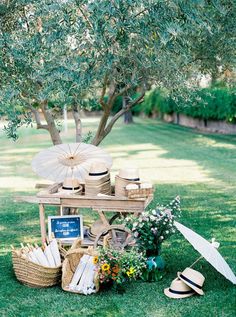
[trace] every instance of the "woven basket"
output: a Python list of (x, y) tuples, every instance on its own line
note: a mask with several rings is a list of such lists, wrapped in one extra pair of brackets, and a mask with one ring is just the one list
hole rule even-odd
[(18, 250), (12, 250), (12, 259), (14, 271), (17, 279), (22, 283), (30, 287), (40, 288), (49, 287), (53, 286), (60, 283), (62, 266), (56, 267), (55, 268), (47, 267), (34, 263), (28, 260), (21, 257), (21, 252)]
[[(93, 256), (98, 255), (92, 247), (86, 248), (81, 248), (81, 241), (82, 240), (78, 239), (73, 244), (71, 248), (67, 253), (62, 267), (62, 290), (70, 292), (80, 294), (80, 292), (71, 290), (69, 289), (69, 285), (70, 283), (82, 256), (86, 254)], [(96, 292), (98, 292), (99, 288), (99, 283), (98, 276), (95, 276), (94, 283), (96, 287)]]
[(126, 188), (125, 192), (126, 190), (126, 195), (127, 195), (129, 199), (141, 198), (145, 198), (153, 194), (153, 188), (143, 189), (137, 188), (139, 189), (133, 189), (127, 190)]

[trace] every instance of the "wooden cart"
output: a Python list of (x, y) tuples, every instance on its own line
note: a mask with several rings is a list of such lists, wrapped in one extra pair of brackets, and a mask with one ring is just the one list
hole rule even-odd
[[(18, 197), (17, 201), (22, 201), (30, 203), (34, 203), (39, 205), (39, 213), (41, 233), (42, 243), (46, 242), (47, 235), (46, 228), (45, 211), (45, 207), (49, 205), (52, 206), (58, 206), (62, 210), (63, 207), (67, 207), (76, 209), (83, 208), (89, 208), (98, 213), (102, 222), (106, 227), (106, 229), (100, 232), (96, 238), (94, 243), (95, 247), (101, 237), (108, 233), (115, 239), (116, 238), (115, 229), (119, 230), (128, 231), (121, 225), (112, 225), (111, 220), (107, 218), (107, 212), (111, 212), (114, 213), (112, 220), (121, 214), (131, 213), (138, 214), (144, 211), (147, 206), (149, 205), (153, 198), (153, 196), (151, 195), (145, 199), (144, 198), (130, 199), (126, 197), (118, 197), (113, 195), (109, 196), (93, 196), (70, 194), (72, 195), (67, 195), (60, 193), (53, 193), (52, 186), (41, 191), (35, 196), (24, 196)], [(123, 245), (127, 244), (126, 240)], [(84, 244), (86, 245), (86, 241)]]

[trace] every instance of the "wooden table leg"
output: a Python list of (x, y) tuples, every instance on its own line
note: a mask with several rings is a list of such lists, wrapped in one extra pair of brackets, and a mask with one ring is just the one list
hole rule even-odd
[(39, 204), (39, 213), (40, 221), (41, 237), (42, 243), (45, 243), (46, 241), (47, 236), (46, 232), (45, 215), (45, 211), (44, 204)]

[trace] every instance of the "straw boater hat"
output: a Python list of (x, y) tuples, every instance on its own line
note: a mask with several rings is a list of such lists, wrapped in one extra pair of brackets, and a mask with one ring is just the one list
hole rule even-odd
[(129, 181), (140, 181), (139, 174), (139, 170), (136, 168), (129, 168), (127, 169), (123, 168), (125, 169), (120, 169), (119, 172), (118, 177), (125, 179)]
[(175, 278), (171, 283), (170, 287), (165, 289), (164, 290), (164, 294), (169, 297), (171, 298), (175, 298), (177, 299), (189, 297), (195, 294), (195, 292), (187, 285), (181, 280), (177, 278)]
[(205, 279), (203, 275), (199, 272), (190, 268), (186, 268), (182, 273), (180, 272), (177, 273), (179, 279), (181, 280), (187, 285), (200, 295), (203, 295), (204, 293), (202, 289), (203, 284)]
[(94, 162), (90, 167), (89, 173), (85, 181), (93, 180), (97, 180), (106, 176), (110, 173), (107, 172), (109, 172), (106, 166), (103, 162)]
[(80, 185), (78, 180), (73, 178), (66, 178), (63, 183), (61, 188), (58, 189), (58, 192), (63, 193), (73, 194), (82, 191), (82, 186)]

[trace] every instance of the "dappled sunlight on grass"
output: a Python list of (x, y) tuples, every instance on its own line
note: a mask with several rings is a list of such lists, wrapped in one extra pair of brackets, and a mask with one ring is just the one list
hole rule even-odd
[(36, 181), (36, 179), (27, 177), (27, 173), (25, 177), (23, 175), (22, 177), (18, 176), (0, 177), (0, 188), (11, 188), (11, 190), (16, 191), (22, 190), (23, 191), (31, 190), (35, 187)]
[(211, 139), (205, 136), (199, 135), (200, 136), (196, 137), (195, 141), (200, 145), (211, 147), (215, 147), (224, 149), (232, 149), (236, 150), (236, 145), (231, 143), (225, 143), (214, 140)]
[(119, 145), (108, 146), (107, 148), (113, 159), (112, 176), (116, 175), (120, 168), (129, 167), (135, 167), (140, 169), (140, 175), (143, 179), (152, 181), (154, 183), (183, 183), (185, 184), (193, 182), (211, 182), (215, 180), (210, 177), (208, 172), (204, 169), (196, 162), (191, 160), (177, 159), (169, 159), (162, 157), (168, 152), (157, 145), (146, 143), (140, 144), (133, 144), (123, 147)]

